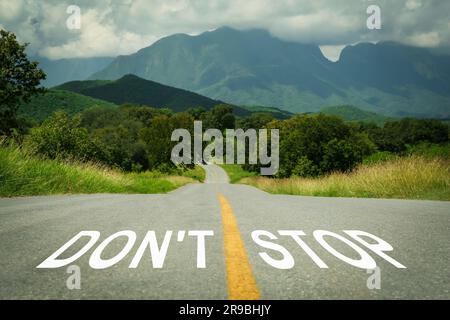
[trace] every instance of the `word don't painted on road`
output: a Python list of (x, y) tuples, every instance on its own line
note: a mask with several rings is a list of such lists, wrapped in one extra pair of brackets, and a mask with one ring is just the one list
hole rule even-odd
[[(208, 241), (214, 241), (214, 230), (195, 230), (187, 231), (181, 230), (177, 232), (171, 231), (166, 231), (161, 241), (157, 241), (157, 235), (155, 231), (148, 231), (140, 243), (135, 246), (138, 237), (134, 231), (125, 230), (114, 233), (98, 244), (89, 256), (89, 266), (94, 269), (106, 269), (119, 263), (136, 247), (135, 253), (128, 266), (131, 269), (137, 268), (141, 263), (150, 265), (156, 269), (163, 268), (170, 246), (175, 242), (196, 241), (196, 268), (202, 269), (207, 267), (206, 247)], [(336, 258), (349, 265), (363, 269), (375, 269), (378, 265), (373, 257), (378, 256), (398, 268), (406, 268), (405, 266), (386, 253), (393, 251), (393, 247), (386, 241), (368, 232), (356, 230), (344, 230), (343, 232), (346, 236), (323, 230), (317, 230), (312, 233), (312, 238), (327, 252)], [(284, 246), (279, 243), (282, 237), (287, 237), (297, 244), (319, 268), (328, 268), (328, 266), (322, 259), (308, 244), (302, 237), (306, 236), (305, 232), (298, 230), (280, 230), (273, 232), (262, 230), (256, 230), (251, 233), (251, 238), (258, 249), (258, 255), (266, 263), (275, 269), (291, 269), (295, 267), (295, 260), (292, 254)], [(100, 231), (81, 231), (73, 237), (41, 263), (36, 268), (59, 268), (71, 264), (83, 256), (95, 246), (100, 238)], [(112, 257), (107, 259), (102, 258), (103, 251), (109, 246), (115, 249), (116, 245), (110, 243), (119, 238), (126, 238), (125, 246), (120, 246), (119, 252)], [(78, 241), (86, 242), (87, 237), (88, 241), (74, 254), (67, 258), (64, 253), (74, 246)], [(350, 257), (341, 252), (343, 246), (355, 252), (359, 258)], [(144, 256), (146, 261), (140, 262)], [(342, 248), (340, 252), (336, 247)]]

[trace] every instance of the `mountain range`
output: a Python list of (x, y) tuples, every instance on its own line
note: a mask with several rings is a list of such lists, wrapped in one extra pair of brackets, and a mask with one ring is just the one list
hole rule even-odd
[(115, 80), (129, 74), (171, 86), (195, 92), (215, 100), (219, 100), (236, 105), (272, 106), (295, 113), (316, 112), (327, 106), (340, 105), (354, 105), (366, 110), (389, 116), (408, 116), (446, 118), (450, 117), (450, 56), (436, 54), (427, 49), (408, 46), (392, 42), (362, 43), (346, 47), (337, 62), (332, 62), (325, 58), (317, 45), (284, 41), (263, 30), (238, 30), (225, 27), (195, 36), (177, 34), (163, 38), (151, 45), (133, 54), (115, 58), (90, 76), (90, 80)]
[[(43, 120), (57, 110), (64, 110), (71, 116), (93, 106), (104, 107), (115, 107), (119, 105), (129, 103), (137, 105), (145, 105), (157, 108), (169, 108), (176, 112), (185, 111), (191, 108), (200, 107), (208, 110), (224, 102), (211, 99), (189, 91), (168, 86), (138, 77), (130, 74), (124, 76), (117, 80), (97, 80), (71, 81), (49, 89), (45, 94), (34, 97), (27, 103), (22, 104), (19, 109), (20, 113), (39, 121)], [(234, 114), (241, 117), (260, 112), (271, 113), (275, 118), (282, 119), (290, 117), (294, 114), (271, 107), (253, 106), (241, 107), (232, 105)]]

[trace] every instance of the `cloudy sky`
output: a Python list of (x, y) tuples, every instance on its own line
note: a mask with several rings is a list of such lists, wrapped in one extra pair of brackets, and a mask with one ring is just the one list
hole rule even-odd
[[(160, 38), (175, 33), (187, 33), (193, 35), (222, 26), (229, 26), (240, 29), (263, 28), (280, 38), (292, 41), (315, 43), (321, 46), (330, 58), (336, 58), (342, 46), (363, 41), (372, 41), (392, 40), (423, 47), (427, 47), (450, 53), (450, 1), (446, 0), (106, 0), (102, 1), (86, 0), (43, 0), (0, 0), (0, 27), (15, 32), (20, 40), (32, 43), (29, 50), (52, 59), (77, 57), (110, 56), (132, 53), (141, 48), (149, 45)], [(377, 5), (381, 8), (382, 30), (368, 30), (366, 23), (368, 16), (366, 10), (371, 5)], [(66, 22), (70, 15), (66, 12), (69, 5), (77, 5), (81, 10), (81, 29), (68, 29)]]

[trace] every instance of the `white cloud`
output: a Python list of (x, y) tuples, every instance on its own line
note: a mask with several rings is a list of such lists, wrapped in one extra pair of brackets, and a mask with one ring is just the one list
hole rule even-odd
[(438, 47), (441, 43), (439, 34), (436, 32), (430, 32), (428, 33), (424, 33), (412, 35), (409, 39), (410, 43), (416, 46), (423, 47), (427, 47), (431, 48)]
[(434, 0), (377, 0), (377, 4), (381, 7), (383, 25), (381, 30), (367, 30), (366, 25), (368, 0), (287, 0), (283, 1), (263, 0), (79, 0), (74, 2), (80, 6), (82, 15), (82, 29), (76, 32), (67, 29), (65, 23), (67, 17), (66, 8), (73, 0), (0, 0), (0, 21), (4, 27), (16, 33), (21, 41), (31, 42), (31, 49), (52, 58), (63, 57), (79, 57), (127, 54), (150, 44), (160, 38), (175, 33), (196, 34), (222, 26), (230, 26), (238, 29), (263, 28), (269, 31), (275, 36), (292, 41), (309, 42), (324, 46), (336, 46), (364, 41), (380, 41), (391, 40), (420, 46), (450, 48), (450, 30), (448, 22), (448, 12), (450, 12), (450, 1)]
[(96, 10), (90, 10), (82, 15), (82, 29), (71, 31), (74, 33), (79, 33), (77, 37), (57, 46), (48, 46), (39, 51), (40, 54), (53, 59), (63, 58), (68, 56), (73, 57), (110, 56), (133, 53), (143, 47), (147, 46), (155, 41), (155, 37), (136, 34), (131, 32), (119, 30), (115, 25), (105, 20), (104, 14)]
[(22, 0), (17, 0), (11, 1), (3, 0), (1, 1), (0, 2), (0, 19), (3, 21), (13, 21), (13, 20), (18, 18), (23, 10), (23, 6), (24, 4)]

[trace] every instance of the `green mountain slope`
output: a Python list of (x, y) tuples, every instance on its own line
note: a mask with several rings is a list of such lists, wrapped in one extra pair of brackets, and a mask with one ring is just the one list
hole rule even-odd
[[(294, 116), (294, 114), (288, 111), (282, 110), (278, 108), (274, 107), (254, 106), (240, 106), (239, 108), (248, 112), (249, 113), (244, 115), (247, 115), (251, 113), (268, 113), (272, 114), (275, 118), (280, 119), (287, 119), (293, 116)], [(235, 114), (240, 115), (236, 113), (235, 111)]]
[(88, 108), (95, 106), (108, 107), (117, 107), (114, 103), (109, 102), (68, 91), (51, 89), (46, 94), (33, 97), (30, 102), (20, 106), (19, 111), (21, 115), (27, 116), (39, 121), (43, 120), (57, 110), (65, 110), (69, 115), (73, 115)]
[[(184, 111), (193, 107), (202, 107), (206, 109), (210, 109), (215, 106), (224, 102), (208, 98), (195, 93), (147, 80), (142, 79), (134, 75), (127, 75), (115, 81), (107, 80), (99, 80), (77, 81), (69, 82), (56, 87), (54, 89), (69, 91), (118, 104), (130, 103), (143, 105), (147, 105), (158, 108), (167, 107), (177, 112)], [(292, 113), (271, 107), (237, 106), (233, 106), (235, 115), (241, 117), (247, 116), (256, 112), (265, 112), (270, 113), (276, 118), (282, 119), (292, 117)]]
[(56, 87), (56, 89), (71, 91), (117, 104), (130, 103), (147, 105), (157, 107), (168, 107), (175, 111), (182, 111), (192, 107), (196, 107), (201, 106), (208, 109), (223, 102), (205, 97), (195, 93), (161, 84), (153, 81), (145, 80), (133, 75), (126, 75), (115, 81), (79, 81), (69, 82)]
[(238, 105), (274, 106), (293, 112), (316, 112), (325, 106), (342, 105), (357, 105), (364, 109), (389, 116), (450, 117), (450, 56), (435, 54), (426, 49), (385, 42), (374, 44), (363, 43), (345, 48), (339, 61), (334, 64), (325, 58), (317, 45), (288, 42), (276, 38), (262, 30), (251, 30), (241, 31), (228, 28), (220, 28), (197, 36), (178, 34), (161, 39), (150, 46), (130, 55), (118, 57), (102, 70), (93, 74), (89, 79), (117, 79), (126, 74), (134, 74), (142, 78), (193, 91), (206, 96)]
[(330, 115), (334, 115), (342, 118), (347, 121), (353, 121), (370, 122), (375, 123), (379, 125), (383, 124), (391, 118), (372, 112), (363, 110), (353, 106), (332, 106), (334, 107), (329, 107), (321, 109), (321, 113)]

